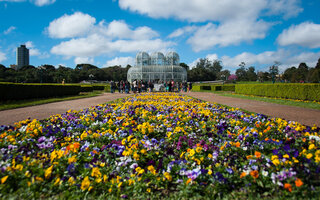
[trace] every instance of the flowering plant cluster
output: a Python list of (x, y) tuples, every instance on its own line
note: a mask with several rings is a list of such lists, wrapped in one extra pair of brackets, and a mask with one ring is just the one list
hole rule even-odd
[(192, 197), (209, 196), (222, 197), (231, 193), (244, 194), (260, 194), (270, 198), (275, 195), (288, 196), (311, 196), (319, 194), (320, 181), (320, 140), (318, 127), (307, 127), (295, 122), (290, 122), (277, 118), (269, 118), (263, 115), (247, 113), (235, 108), (230, 108), (190, 98), (179, 94), (169, 93), (142, 93), (112, 103), (100, 105), (79, 111), (70, 110), (66, 113), (52, 116), (45, 120), (24, 120), (12, 126), (0, 126), (0, 185), (1, 197), (14, 193), (23, 192), (45, 196), (60, 195), (67, 192), (71, 195), (104, 195), (119, 198), (136, 198), (151, 195), (161, 197), (174, 194), (184, 198)]

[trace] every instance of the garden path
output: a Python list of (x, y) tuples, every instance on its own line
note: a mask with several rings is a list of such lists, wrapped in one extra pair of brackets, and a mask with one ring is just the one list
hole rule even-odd
[[(264, 102), (230, 97), (220, 96), (218, 94), (201, 92), (189, 92), (184, 94), (192, 97), (211, 102), (214, 102), (232, 107), (240, 108), (252, 112), (264, 114), (271, 117), (277, 117), (298, 122), (305, 125), (312, 126), (315, 124), (320, 128), (320, 110), (296, 107)], [(68, 109), (79, 110), (111, 101), (128, 96), (128, 94), (110, 93), (105, 93), (100, 96), (60, 102), (46, 104), (9, 110), (0, 111), (0, 125), (12, 125), (16, 122), (29, 118), (34, 119), (45, 119), (52, 115), (65, 113)]]
[(312, 126), (315, 124), (320, 128), (320, 110), (290, 106), (277, 104), (245, 99), (236, 98), (221, 96), (217, 94), (212, 93), (200, 92), (190, 92), (185, 94), (192, 97), (210, 102), (214, 102), (232, 107), (240, 108), (248, 111), (263, 114), (272, 117), (282, 118), (288, 121), (295, 121), (305, 125)]
[(79, 110), (87, 108), (93, 106), (111, 101), (128, 96), (128, 94), (116, 93), (110, 94), (112, 93), (105, 93), (95, 97), (87, 98), (51, 103), (40, 105), (27, 107), (8, 110), (0, 111), (0, 125), (12, 125), (16, 122), (24, 120), (30, 117), (32, 119), (44, 119), (56, 114), (62, 114), (71, 109), (74, 110)]

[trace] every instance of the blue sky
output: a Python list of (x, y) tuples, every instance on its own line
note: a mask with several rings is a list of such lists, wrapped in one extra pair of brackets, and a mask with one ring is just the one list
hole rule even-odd
[(193, 67), (199, 58), (219, 59), (225, 68), (233, 72), (241, 62), (245, 62), (247, 66), (255, 66), (257, 71), (264, 71), (276, 61), (281, 63), (280, 67), (281, 71), (292, 66), (298, 66), (300, 62), (306, 62), (309, 67), (314, 67), (320, 56), (320, 15), (318, 11), (320, 7), (320, 0), (209, 0), (46, 0), (0, 0), (0, 63), (8, 67), (16, 62), (16, 47), (25, 43), (30, 50), (30, 64), (37, 66), (44, 64), (50, 64), (56, 66), (62, 65), (73, 68), (79, 63), (90, 63), (100, 67), (133, 64), (136, 53), (140, 51), (151, 53), (157, 51), (165, 52), (174, 51), (179, 53), (181, 62), (184, 62)]

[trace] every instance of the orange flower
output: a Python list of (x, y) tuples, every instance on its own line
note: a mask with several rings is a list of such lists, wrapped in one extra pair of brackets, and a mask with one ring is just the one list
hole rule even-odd
[(303, 185), (303, 181), (302, 183), (301, 179), (297, 178), (295, 181), (296, 188), (297, 187), (301, 187)]
[(260, 158), (261, 157), (261, 153), (257, 151), (255, 151), (255, 154), (256, 158)]
[(292, 192), (292, 188), (291, 184), (287, 183), (285, 183), (284, 186), (284, 188), (288, 190), (290, 192)]
[(252, 155), (249, 155), (245, 157), (249, 160), (252, 159)]
[(255, 179), (259, 177), (259, 172), (256, 170), (254, 170), (250, 172), (250, 174), (254, 179), (255, 177)]
[(190, 177), (186, 182), (186, 185), (188, 185), (192, 180)]
[(236, 142), (235, 145), (236, 147), (240, 147), (241, 143), (240, 145), (240, 142)]
[(246, 176), (247, 175), (246, 172), (242, 172), (240, 176), (240, 178), (242, 178)]

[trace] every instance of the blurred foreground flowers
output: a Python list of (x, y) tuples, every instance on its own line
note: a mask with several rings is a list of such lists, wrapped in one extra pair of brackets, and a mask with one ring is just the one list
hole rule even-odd
[(290, 122), (277, 118), (270, 119), (263, 115), (247, 113), (234, 108), (229, 108), (193, 99), (179, 94), (165, 93), (135, 95), (113, 103), (101, 105), (79, 111), (69, 111), (65, 114), (52, 116), (44, 121), (28, 120), (17, 123), (14, 127), (0, 126), (0, 190), (2, 195), (24, 191), (38, 192), (49, 195), (59, 194), (67, 190), (79, 194), (90, 193), (95, 196), (103, 193), (120, 197), (134, 197), (137, 192), (149, 194), (165, 194), (179, 192), (186, 196), (201, 195), (213, 195), (222, 196), (231, 192), (245, 193), (257, 193), (271, 197), (275, 195), (292, 196), (312, 196), (320, 192), (320, 140), (318, 127), (307, 127), (295, 122)]

